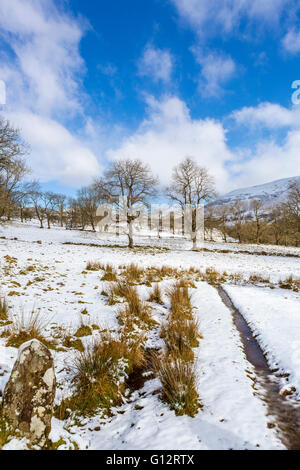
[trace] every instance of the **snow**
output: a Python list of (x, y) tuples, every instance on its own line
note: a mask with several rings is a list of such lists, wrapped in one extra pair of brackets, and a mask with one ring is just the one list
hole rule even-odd
[[(74, 333), (82, 322), (118, 331), (118, 305), (109, 306), (101, 293), (108, 283), (101, 281), (102, 272), (84, 271), (88, 261), (113, 264), (116, 268), (133, 262), (142, 267), (165, 265), (182, 269), (196, 268), (204, 272), (209, 266), (221, 272), (240, 274), (242, 279), (237, 285), (225, 284), (226, 289), (242, 309), (268, 355), (270, 362), (291, 373), (289, 380), (299, 391), (300, 369), (293, 347), (299, 337), (299, 294), (276, 288), (272, 290), (264, 287), (244, 286), (250, 275), (259, 275), (276, 283), (292, 274), (300, 279), (299, 249), (288, 249), (279, 247), (262, 247), (270, 256), (240, 253), (240, 249), (256, 252), (258, 247), (230, 244), (230, 253), (213, 251), (227, 249), (228, 245), (220, 243), (205, 243), (209, 251), (191, 252), (189, 240), (160, 239), (159, 244), (169, 250), (153, 248), (159, 242), (145, 237), (139, 240), (142, 246), (133, 251), (125, 247), (125, 238), (56, 228), (40, 230), (35, 224), (19, 224), (15, 223), (1, 227), (0, 252), (2, 282), (0, 295), (6, 296), (12, 316), (17, 317), (23, 310), (27, 315), (33, 309), (38, 310), (45, 321), (44, 332), (50, 337), (55, 337), (62, 326)], [(197, 388), (203, 407), (195, 417), (177, 417), (154, 393), (160, 386), (159, 380), (152, 378), (145, 382), (144, 388), (125, 398), (123, 405), (112, 410), (112, 417), (103, 417), (98, 413), (92, 418), (84, 418), (75, 424), (72, 419), (63, 421), (53, 418), (51, 436), (54, 442), (62, 441), (59, 449), (79, 448), (86, 449), (279, 449), (284, 447), (277, 437), (276, 429), (269, 429), (266, 405), (253, 388), (254, 369), (246, 358), (230, 312), (222, 302), (215, 288), (199, 281), (191, 293), (203, 338), (195, 352), (198, 375)], [(75, 350), (64, 351), (52, 351), (58, 385), (55, 401), (56, 405), (73, 392), (69, 365)], [(0, 337), (0, 392), (3, 391), (17, 356), (17, 349), (5, 347), (6, 339)], [(163, 341), (159, 336), (159, 325), (165, 322), (168, 314), (168, 299), (164, 296), (165, 306), (153, 305), (153, 317), (160, 324), (148, 333), (146, 347), (163, 347)], [(26, 447), (26, 443), (13, 439), (4, 448)], [(138, 286), (139, 293), (144, 300), (148, 298), (150, 287)], [(173, 280), (165, 280), (159, 284), (165, 291)], [(98, 333), (93, 330), (93, 336), (81, 338), (85, 345)], [(286, 257), (287, 252), (296, 257)], [(80, 313), (87, 308), (87, 315)]]
[(298, 397), (300, 397), (300, 294), (296, 292), (284, 291), (284, 294), (278, 290), (272, 290), (264, 288), (241, 286), (225, 286), (225, 289), (250, 326), (267, 358), (269, 364), (272, 369), (279, 369), (278, 374), (289, 374), (289, 377), (282, 378), (282, 387), (288, 385), (296, 388)]
[[(233, 325), (230, 313), (222, 303), (215, 289), (204, 283), (199, 283), (193, 295), (193, 300), (200, 323), (200, 327), (203, 338), (197, 351), (198, 379), (198, 391), (204, 408), (193, 418), (185, 416), (178, 417), (152, 393), (160, 386), (158, 379), (147, 381), (143, 389), (134, 393), (129, 402), (114, 411), (115, 415), (103, 427), (98, 416), (88, 420), (83, 426), (70, 428), (72, 437), (81, 448), (110, 450), (177, 449), (203, 450), (214, 449), (279, 449), (283, 447), (276, 437), (274, 430), (268, 429), (265, 405), (254, 395), (251, 380), (248, 376), (252, 369), (243, 353), (238, 335)], [(216, 347), (221, 338), (222, 348)]]
[(246, 201), (257, 200), (262, 200), (266, 206), (269, 205), (281, 203), (285, 201), (289, 188), (290, 184), (294, 182), (300, 183), (300, 176), (296, 176), (294, 177), (281, 179), (260, 185), (244, 188), (237, 189), (228, 193), (224, 195), (215, 202), (217, 204), (228, 203), (232, 203), (238, 200)]

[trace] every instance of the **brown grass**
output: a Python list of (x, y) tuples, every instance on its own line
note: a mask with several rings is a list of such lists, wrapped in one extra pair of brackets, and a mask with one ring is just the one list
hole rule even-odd
[(172, 320), (177, 321), (183, 319), (192, 319), (192, 312), (191, 297), (189, 293), (189, 288), (181, 282), (175, 284), (172, 288), (170, 288), (167, 294), (169, 298), (171, 306), (171, 310)]
[(17, 347), (17, 348), (22, 344), (30, 340), (35, 339), (39, 340), (47, 346), (53, 348), (55, 344), (45, 339), (44, 332), (45, 328), (49, 322), (41, 317), (39, 313), (33, 310), (30, 314), (26, 315), (22, 311), (21, 315), (13, 319), (12, 324), (9, 328), (8, 333), (8, 338), (6, 346)]
[[(75, 356), (71, 365), (76, 392), (72, 398), (61, 404), (56, 411), (57, 415), (62, 415), (67, 408), (71, 408), (74, 411), (78, 411), (82, 414), (92, 414), (99, 408), (107, 410), (112, 406), (115, 406), (122, 403), (122, 398), (126, 385), (124, 378), (124, 374), (129, 374), (136, 367), (140, 367), (144, 361), (144, 352), (142, 346), (145, 337), (141, 336), (130, 342), (123, 337), (116, 338), (109, 333), (102, 333), (101, 337), (96, 340), (91, 346)], [(123, 367), (119, 364), (123, 360)]]
[(119, 315), (119, 321), (126, 331), (129, 332), (134, 329), (134, 324), (137, 324), (138, 326), (149, 327), (153, 326), (154, 322), (151, 315), (151, 307), (141, 300), (138, 294), (137, 290), (131, 287), (127, 292), (126, 298), (127, 304), (124, 308), (120, 310)]
[(161, 358), (156, 358), (154, 361), (155, 370), (162, 384), (162, 400), (169, 404), (170, 408), (173, 409), (178, 416), (185, 414), (192, 417), (196, 415), (201, 406), (196, 388), (196, 374), (195, 367), (192, 363), (179, 360), (175, 360), (169, 356), (164, 356)]
[(194, 318), (190, 320), (172, 321), (166, 325), (162, 327), (161, 332), (161, 336), (165, 341), (167, 348), (168, 354), (175, 359), (180, 359), (184, 361), (194, 361), (194, 355), (193, 348), (199, 347), (199, 339), (202, 337), (199, 333), (199, 328), (198, 324)]
[(143, 268), (139, 268), (136, 264), (132, 263), (125, 268), (122, 274), (126, 277), (129, 282), (140, 282), (142, 277), (144, 274), (144, 270)]
[(104, 266), (101, 268), (105, 271), (101, 279), (102, 281), (106, 281), (111, 282), (117, 281), (117, 273), (111, 264), (106, 264), (106, 266)]
[(7, 321), (8, 319), (8, 306), (5, 298), (1, 298), (0, 301), (0, 321)]
[(100, 263), (96, 262), (89, 261), (86, 266), (86, 270), (91, 271), (99, 271), (103, 269), (102, 265)]
[(158, 304), (163, 305), (162, 294), (162, 292), (159, 286), (160, 285), (156, 283), (153, 288), (153, 289), (150, 294), (148, 301), (151, 302), (157, 303)]
[(1, 404), (0, 407), (0, 450), (2, 450), (2, 447), (8, 442), (8, 438), (13, 435), (12, 429), (4, 418), (2, 413)]
[(281, 280), (280, 279), (279, 286), (281, 289), (294, 290), (295, 292), (299, 292), (300, 284), (300, 280), (295, 280), (292, 275), (291, 275), (286, 278), (287, 279)]
[(92, 330), (90, 326), (82, 324), (78, 329), (75, 334), (75, 337), (79, 338), (81, 337), (88, 336), (92, 334)]

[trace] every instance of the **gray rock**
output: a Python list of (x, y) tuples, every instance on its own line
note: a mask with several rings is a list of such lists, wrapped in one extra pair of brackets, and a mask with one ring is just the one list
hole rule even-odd
[(21, 435), (28, 438), (32, 444), (36, 444), (42, 446), (46, 444), (47, 438), (51, 429), (51, 419), (52, 415), (56, 381), (55, 382), (54, 362), (50, 352), (47, 347), (37, 340), (32, 340), (22, 345), (19, 349), (18, 357), (15, 363), (9, 380), (5, 388), (3, 398), (3, 414), (10, 424), (15, 430), (19, 431)]

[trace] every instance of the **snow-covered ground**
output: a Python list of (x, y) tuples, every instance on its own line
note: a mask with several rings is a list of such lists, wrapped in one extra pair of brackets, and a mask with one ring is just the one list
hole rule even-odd
[(272, 369), (278, 369), (277, 374), (286, 376), (282, 380), (283, 391), (288, 387), (296, 390), (295, 394), (300, 397), (300, 292), (272, 290), (265, 288), (241, 286), (226, 286), (225, 289), (235, 305), (241, 312), (255, 334), (258, 341), (267, 358), (269, 364)]
[[(157, 240), (146, 238), (139, 240), (145, 246), (130, 252), (125, 246), (126, 239), (57, 228), (40, 230), (37, 226), (14, 224), (1, 227), (0, 236), (7, 237), (0, 240), (1, 295), (7, 298), (11, 315), (18, 316), (23, 311), (39, 310), (41, 317), (47, 321), (46, 334), (54, 336), (61, 325), (74, 333), (83, 321), (90, 325), (95, 324), (114, 330), (118, 329), (117, 314), (119, 306), (109, 306), (101, 293), (107, 283), (101, 281), (101, 273), (84, 270), (88, 261), (110, 263), (116, 267), (132, 263), (144, 267), (165, 265), (185, 269), (193, 267), (204, 272), (208, 268), (242, 276), (239, 285), (226, 284), (227, 291), (256, 332), (271, 364), (289, 372), (291, 384), (300, 390), (300, 362), (297, 366), (297, 338), (300, 328), (299, 293), (279, 289), (244, 285), (251, 275), (261, 276), (275, 284), (291, 275), (300, 280), (300, 260), (296, 257), (285, 257), (287, 253), (300, 256), (300, 249), (271, 248), (277, 256), (238, 253), (240, 245), (230, 244), (230, 253), (208, 251), (192, 252), (190, 242), (170, 239)], [(157, 378), (146, 381), (143, 389), (137, 391), (120, 407), (114, 409), (111, 417), (104, 418), (99, 415), (84, 419), (78, 424), (53, 418), (51, 438), (54, 442), (62, 438), (66, 443), (60, 448), (71, 448), (75, 445), (84, 449), (279, 449), (283, 447), (274, 428), (268, 427), (268, 411), (253, 387), (254, 369), (246, 358), (230, 312), (222, 302), (215, 288), (204, 282), (197, 282), (192, 299), (203, 338), (195, 351), (198, 376), (197, 389), (203, 407), (194, 418), (176, 416), (153, 392), (161, 386)], [(67, 396), (71, 389), (67, 368), (68, 361), (73, 351), (53, 351), (58, 383), (56, 402)], [(0, 338), (0, 392), (4, 389), (17, 354), (17, 349), (5, 347), (6, 338)], [(153, 315), (158, 324), (166, 320), (166, 307), (153, 306)], [(204, 246), (210, 250), (223, 250), (229, 248), (221, 243), (211, 243)], [(153, 331), (148, 340), (150, 346), (159, 346), (159, 336)], [(14, 439), (6, 446), (10, 448), (25, 447), (26, 443)], [(140, 294), (145, 300), (151, 287), (139, 286)], [(242, 246), (242, 250), (257, 251), (257, 248)], [(159, 244), (170, 249), (155, 249)], [(162, 281), (163, 288), (171, 281)], [(88, 337), (81, 340), (88, 342)], [(120, 247), (110, 245), (125, 245)]]

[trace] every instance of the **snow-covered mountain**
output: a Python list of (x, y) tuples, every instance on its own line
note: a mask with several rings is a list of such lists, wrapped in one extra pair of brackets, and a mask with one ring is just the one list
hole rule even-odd
[(300, 185), (300, 176), (293, 177), (277, 180), (266, 184), (258, 185), (246, 188), (237, 189), (222, 196), (215, 201), (214, 201), (213, 205), (219, 205), (227, 203), (232, 203), (238, 200), (242, 201), (261, 200), (264, 204), (267, 207), (271, 205), (280, 203), (285, 201), (287, 197), (289, 187), (291, 183), (297, 181)]

